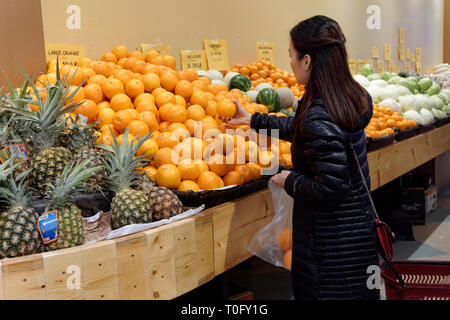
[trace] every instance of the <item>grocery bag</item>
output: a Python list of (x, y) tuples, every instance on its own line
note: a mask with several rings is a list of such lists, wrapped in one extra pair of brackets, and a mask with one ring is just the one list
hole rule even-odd
[(292, 228), (293, 198), (288, 195), (285, 190), (279, 187), (270, 180), (268, 186), (270, 192), (271, 192), (275, 215), (272, 221), (259, 231), (255, 235), (250, 242), (248, 249), (251, 253), (263, 260), (278, 267), (282, 267), (290, 270), (292, 254)]

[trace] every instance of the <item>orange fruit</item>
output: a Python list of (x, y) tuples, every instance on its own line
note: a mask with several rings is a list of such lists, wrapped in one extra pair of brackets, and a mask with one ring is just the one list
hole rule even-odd
[(134, 78), (133, 74), (131, 71), (123, 69), (119, 69), (115, 71), (114, 71), (113, 75), (116, 79), (121, 81), (124, 86), (125, 86), (126, 83)]
[(201, 159), (193, 159), (194, 163), (198, 164), (200, 169), (201, 174), (203, 172), (209, 171), (209, 168), (206, 162), (207, 161), (205, 161)]
[(132, 113), (128, 112), (128, 110), (118, 110), (113, 117), (113, 123), (114, 129), (118, 131), (119, 132), (123, 132), (128, 125), (128, 123), (134, 120), (133, 117)]
[(195, 134), (195, 130), (199, 124), (201, 122), (196, 121), (192, 119), (187, 119), (185, 123), (184, 124), (189, 132), (190, 136), (194, 136)]
[(155, 155), (159, 149), (158, 145), (154, 139), (152, 138), (150, 138), (146, 140), (136, 152), (137, 157), (138, 156), (142, 156), (146, 155), (147, 157), (147, 159), (153, 159)]
[(92, 75), (89, 79), (87, 83), (90, 84), (98, 84), (101, 88), (107, 82), (107, 78), (106, 77), (102, 75), (96, 74), (97, 75)]
[(166, 55), (162, 57), (163, 59), (163, 64), (168, 67), (174, 70), (176, 69), (176, 59), (174, 57), (167, 55)]
[(177, 83), (178, 83), (178, 79), (176, 73), (172, 72), (165, 72), (160, 76), (161, 87), (169, 91), (173, 91), (174, 90)]
[(104, 95), (109, 99), (110, 99), (114, 96), (121, 93), (125, 93), (125, 89), (124, 86), (120, 80), (113, 78), (111, 78), (107, 80), (107, 81), (102, 87)]
[(208, 104), (205, 110), (206, 114), (212, 116), (212, 117), (216, 117), (217, 113), (217, 102), (213, 101), (214, 100), (210, 100), (209, 99)]
[(183, 180), (196, 180), (199, 176), (201, 172), (200, 170), (200, 166), (199, 165), (194, 163), (193, 160), (189, 159), (184, 159), (179, 162), (178, 167), (178, 168), (180, 172), (182, 181)]
[(217, 104), (217, 114), (222, 116), (231, 118), (234, 117), (234, 116), (236, 112), (236, 106), (232, 101), (228, 99), (224, 99), (224, 100)]
[(86, 99), (89, 99), (95, 102), (97, 104), (104, 100), (102, 99), (104, 98), (102, 89), (100, 85), (93, 83), (85, 86), (84, 89)]
[(168, 132), (168, 128), (170, 124), (168, 121), (162, 121), (164, 122), (160, 122), (160, 132)]
[(113, 68), (106, 62), (102, 61), (98, 61), (94, 63), (92, 67), (94, 71), (98, 74), (101, 74), (105, 76), (106, 77), (110, 77), (113, 71)]
[(215, 173), (210, 171), (205, 171), (200, 174), (198, 179), (197, 182), (201, 190), (205, 190), (216, 189), (224, 187), (224, 183), (222, 179)]
[(151, 60), (156, 57), (160, 55), (159, 54), (157, 51), (153, 50), (149, 50), (145, 55), (144, 57), (145, 61), (150, 63)]
[(119, 135), (118, 134), (118, 132), (113, 128), (112, 124), (105, 124), (101, 126), (99, 130), (103, 135), (108, 134), (113, 134), (115, 136)]
[(269, 150), (263, 150), (259, 152), (258, 160), (258, 164), (262, 167), (267, 168), (272, 166), (272, 164), (276, 163), (277, 159), (277, 158), (273, 152)]
[(127, 58), (127, 60), (125, 60), (122, 67), (127, 70), (131, 70), (133, 66), (134, 66), (137, 62), (139, 60), (134, 57), (131, 57)]
[(252, 172), (248, 166), (247, 165), (239, 164), (237, 166), (236, 164), (234, 171), (238, 172), (242, 175), (244, 179), (244, 183), (253, 180), (253, 177)]
[[(109, 108), (105, 108), (101, 110), (100, 109), (97, 116), (97, 120), (100, 120), (100, 126), (107, 124), (111, 124), (113, 123), (113, 119), (116, 112), (113, 109)], [(98, 110), (99, 109), (99, 105), (97, 105)]]
[(87, 117), (89, 122), (95, 121), (98, 113), (97, 105), (94, 101), (87, 99), (82, 102), (82, 103), (79, 107), (75, 109), (75, 113), (79, 113)]
[(176, 104), (176, 99), (174, 94), (170, 92), (166, 91), (167, 92), (163, 92), (155, 96), (155, 101), (158, 108), (162, 107), (163, 105), (170, 104)]
[(178, 78), (181, 80), (186, 80), (190, 82), (192, 82), (197, 79), (198, 79), (198, 75), (196, 71), (192, 69), (186, 69), (188, 70), (183, 70), (178, 72)]
[(183, 97), (179, 95), (175, 95), (176, 102), (175, 104), (182, 106), (187, 107), (187, 104), (185, 98), (183, 98)]
[(144, 122), (140, 120), (134, 120), (128, 123), (129, 133), (136, 137), (142, 137), (149, 133), (150, 130), (149, 129), (148, 125)]
[(187, 108), (188, 118), (188, 119), (192, 119), (197, 121), (201, 121), (205, 116), (205, 110), (199, 105), (192, 105)]
[(174, 189), (178, 188), (178, 187), (181, 182), (181, 176), (180, 171), (175, 165), (171, 164), (164, 164), (158, 168), (155, 176), (155, 180), (159, 186), (162, 186), (170, 189)]
[(280, 165), (284, 167), (288, 167), (293, 165), (292, 163), (292, 159), (291, 154), (281, 154), (279, 160)]
[(99, 110), (99, 114), (103, 109), (110, 108), (110, 103), (106, 101), (101, 101), (103, 102), (100, 102), (97, 106)]
[(175, 105), (172, 103), (166, 103), (159, 108), (159, 116), (162, 121), (168, 121), (169, 117), (176, 105)]
[(151, 93), (155, 98), (160, 94), (166, 92), (170, 92), (165, 89), (161, 87), (157, 87), (159, 88), (154, 89)]
[(166, 164), (172, 164), (177, 165), (179, 161), (179, 156), (170, 148), (166, 147), (162, 148), (160, 146), (160, 148), (155, 155), (154, 160), (154, 164), (156, 168), (158, 168), (163, 165)]
[[(128, 135), (126, 144), (131, 144), (131, 143), (135, 144), (136, 143), (136, 139), (133, 143), (133, 139), (135, 139), (135, 137), (133, 135), (129, 134)], [(117, 136), (117, 141), (119, 145), (121, 145), (123, 141), (124, 135), (125, 134), (119, 134), (121, 135)]]
[[(64, 104), (66, 105), (71, 104), (71, 105), (80, 103), (81, 101), (85, 99), (84, 87), (80, 87), (73, 97), (67, 100)], [(68, 97), (72, 95), (77, 89), (77, 87), (75, 86), (70, 86), (67, 93), (66, 97)]]
[(279, 248), (283, 251), (287, 251), (291, 249), (292, 249), (292, 241), (293, 243), (292, 236), (292, 230), (288, 229), (282, 229), (279, 234), (278, 237), (278, 244)]
[(108, 52), (104, 54), (103, 55), (101, 58), (102, 61), (109, 62), (117, 63), (118, 59), (117, 58), (113, 53), (109, 52)]
[(180, 184), (177, 189), (177, 191), (192, 191), (196, 192), (200, 190), (200, 188), (198, 184), (194, 181), (190, 180), (182, 180)]
[(210, 171), (211, 171), (222, 177), (226, 175), (227, 173), (233, 169), (233, 165), (231, 164), (225, 163), (227, 162), (225, 156), (219, 154), (215, 154), (210, 157), (206, 159), (205, 160), (208, 165)]
[(188, 99), (193, 93), (193, 87), (191, 83), (189, 81), (185, 80), (180, 80), (175, 86), (175, 94), (178, 95), (182, 96), (183, 98)]
[(131, 71), (135, 73), (142, 74), (144, 69), (146, 65), (145, 61), (141, 60), (139, 60), (131, 67)]
[(201, 106), (205, 109), (208, 105), (208, 98), (205, 92), (200, 90), (194, 90), (190, 98), (190, 103), (192, 104), (196, 104)]
[(153, 103), (154, 105), (155, 101), (155, 97), (152, 94), (148, 93), (143, 93), (139, 95), (134, 99), (134, 104), (137, 106), (140, 102), (145, 101), (149, 101)]
[[(86, 85), (90, 77), (96, 75), (95, 71), (93, 69), (86, 67), (81, 67), (81, 69), (80, 71), (83, 77), (84, 84), (82, 85)], [(56, 77), (56, 74), (55, 75)]]
[(115, 95), (111, 98), (110, 104), (111, 108), (115, 111), (123, 110), (131, 108), (133, 108), (133, 105), (131, 99), (124, 93), (120, 93)]
[(185, 107), (176, 105), (172, 105), (174, 106), (171, 108), (169, 115), (168, 113), (167, 118), (166, 120), (170, 122), (178, 122), (183, 123), (187, 120), (188, 114), (188, 113)]
[(135, 105), (136, 107), (136, 109), (139, 113), (147, 111), (153, 112), (157, 118), (158, 120), (159, 114), (158, 110), (155, 105), (155, 104), (150, 101), (142, 101)]
[(256, 163), (259, 153), (259, 148), (256, 142), (252, 141), (246, 141), (245, 144), (245, 151), (246, 161), (250, 161), (251, 162)]
[(146, 92), (151, 92), (155, 89), (160, 87), (161, 83), (160, 84), (160, 79), (158, 75), (152, 72), (148, 72), (150, 73), (146, 73), (143, 77), (142, 80)]
[[(76, 67), (78, 68), (70, 68), (68, 72), (66, 73), (68, 74), (67, 83), (71, 83), (69, 84), (73, 86), (78, 86), (85, 80), (84, 75), (80, 68)], [(52, 84), (56, 83), (56, 73), (54, 73), (54, 77), (52, 76), (53, 72), (51, 76), (47, 75), (47, 77), (50, 83), (55, 82)]]
[(230, 171), (225, 175), (223, 179), (224, 183), (225, 186), (234, 185), (240, 185), (244, 183), (244, 178), (241, 174), (241, 173), (234, 171)]
[(284, 255), (283, 262), (286, 267), (286, 268), (290, 270), (291, 269), (292, 259), (292, 250), (287, 251)]
[[(93, 61), (89, 58), (87, 57), (83, 57), (79, 59), (77, 63), (78, 66), (83, 67), (92, 62)], [(50, 65), (53, 61), (55, 68), (56, 66), (56, 60), (53, 60), (49, 61), (49, 63)]]
[(152, 178), (156, 175), (157, 169), (155, 167), (151, 166), (147, 166), (142, 169), (146, 174), (148, 176)]
[(261, 172), (262, 168), (257, 164), (251, 163), (246, 164), (246, 165), (249, 169), (251, 173), (252, 179), (250, 180), (254, 180), (257, 179), (261, 177)]
[(112, 53), (116, 56), (117, 60), (119, 60), (123, 58), (127, 58), (128, 56), (128, 49), (124, 46), (121, 45), (117, 46), (112, 49)]
[(145, 112), (140, 112), (139, 117), (138, 119), (144, 122), (148, 127), (150, 131), (158, 131), (159, 129), (159, 124), (155, 114), (153, 112), (149, 111), (143, 111)]
[(145, 92), (144, 85), (145, 84), (141, 81), (137, 79), (132, 79), (128, 81), (125, 86), (125, 92), (129, 97), (133, 99)]
[(157, 140), (156, 140), (160, 148), (171, 148), (171, 149), (176, 146), (179, 142), (179, 141), (172, 132), (164, 132), (162, 133), (161, 133)]
[(218, 125), (215, 119), (210, 116), (205, 116), (202, 120), (201, 128), (202, 130), (202, 137), (204, 137), (205, 133), (209, 133), (212, 134), (218, 131)]

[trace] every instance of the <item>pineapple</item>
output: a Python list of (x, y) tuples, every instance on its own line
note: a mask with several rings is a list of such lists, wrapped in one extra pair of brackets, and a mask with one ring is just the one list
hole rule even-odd
[(38, 223), (39, 215), (30, 205), (30, 200), (25, 179), (29, 172), (27, 171), (17, 177), (11, 172), (9, 176), (9, 184), (8, 188), (0, 187), (0, 198), (8, 203), (8, 210), (1, 213), (0, 218), (0, 259), (5, 258), (10, 258), (42, 252), (44, 248), (38, 228)]
[(158, 186), (155, 181), (144, 173), (140, 173), (139, 182), (139, 188), (144, 191), (148, 198), (149, 198), (149, 202), (153, 212), (153, 221), (159, 221), (157, 220), (167, 219), (183, 212), (183, 206), (181, 202), (173, 191), (167, 188), (162, 186)]
[[(71, 163), (73, 156), (69, 149), (59, 146), (59, 138), (63, 134), (66, 127), (67, 118), (65, 114), (70, 112), (79, 106), (79, 104), (67, 103), (76, 93), (80, 86), (69, 95), (69, 88), (72, 79), (68, 82), (68, 73), (61, 79), (58, 71), (56, 85), (51, 84), (45, 88), (46, 94), (45, 103), (39, 95), (40, 91), (34, 84), (29, 75), (25, 74), (26, 79), (31, 87), (37, 100), (25, 99), (20, 99), (18, 101), (9, 100), (9, 106), (1, 107), (14, 114), (18, 114), (21, 120), (25, 125), (26, 129), (23, 133), (23, 137), (32, 144), (32, 149), (33, 153), (31, 166), (32, 170), (30, 175), (31, 187), (43, 196), (48, 189), (50, 184), (54, 184), (61, 175), (65, 167)], [(38, 106), (39, 110), (35, 112), (21, 108), (18, 104), (24, 101)], [(56, 69), (59, 70), (59, 64)]]
[(108, 174), (107, 179), (109, 188), (114, 194), (111, 205), (112, 220), (113, 228), (116, 229), (131, 224), (139, 224), (152, 222), (152, 212), (148, 197), (142, 190), (135, 189), (139, 175), (136, 170), (144, 166), (147, 161), (144, 156), (135, 157), (135, 153), (139, 148), (150, 136), (150, 134), (140, 138), (135, 138), (128, 144), (128, 127), (125, 131), (121, 145), (119, 145), (117, 139), (113, 136), (112, 146), (101, 145), (101, 147), (109, 152), (106, 163), (106, 167)]
[(78, 122), (71, 123), (66, 131), (60, 140), (62, 145), (68, 148), (74, 154), (74, 161), (79, 162), (87, 159), (91, 161), (88, 167), (98, 167), (102, 168), (98, 171), (89, 179), (89, 184), (93, 186), (86, 191), (89, 193), (93, 193), (97, 189), (103, 190), (106, 186), (105, 178), (107, 174), (105, 166), (106, 154), (104, 150), (95, 148), (95, 142), (97, 138), (95, 135), (96, 129), (93, 124), (87, 124), (80, 119)]
[(73, 163), (69, 166), (66, 166), (54, 185), (50, 185), (50, 187), (46, 194), (44, 199), (47, 203), (46, 212), (50, 211), (57, 210), (58, 229), (57, 230), (57, 240), (48, 244), (46, 249), (53, 250), (67, 248), (84, 244), (84, 228), (81, 211), (72, 201), (77, 194), (85, 192), (86, 188), (88, 187), (86, 182), (94, 172), (101, 168), (95, 167), (88, 168), (90, 162), (86, 160), (80, 163)]

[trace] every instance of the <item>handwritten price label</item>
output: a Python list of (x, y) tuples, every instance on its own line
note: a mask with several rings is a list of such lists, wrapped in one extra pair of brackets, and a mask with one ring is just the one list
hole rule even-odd
[(392, 49), (391, 44), (384, 44), (384, 60), (388, 61), (392, 60)]
[(180, 53), (181, 66), (182, 70), (190, 69), (199, 70), (206, 70), (208, 69), (205, 51), (203, 50), (181, 50)]
[(229, 69), (229, 64), (227, 44), (226, 40), (214, 40), (204, 39), (203, 44), (206, 55), (207, 64), (209, 69), (219, 70), (220, 71), (224, 71)]
[(377, 59), (379, 58), (379, 50), (378, 46), (373, 46), (372, 49), (372, 58)]
[(256, 49), (257, 61), (259, 61), (263, 60), (272, 63), (274, 62), (274, 43), (272, 42), (257, 42), (256, 45)]
[(377, 63), (377, 73), (381, 73), (385, 72), (385, 61), (383, 60), (378, 60)]
[(76, 66), (78, 61), (84, 56), (85, 48), (81, 45), (61, 44), (45, 43), (46, 53), (46, 60), (47, 62), (53, 59), (56, 59), (59, 55), (59, 63), (62, 65)]

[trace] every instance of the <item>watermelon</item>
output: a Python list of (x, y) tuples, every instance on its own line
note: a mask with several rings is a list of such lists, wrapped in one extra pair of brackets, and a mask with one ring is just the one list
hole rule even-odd
[(247, 76), (240, 74), (235, 76), (231, 79), (229, 88), (231, 89), (236, 88), (244, 92), (249, 91), (251, 88), (251, 83), (250, 79)]
[(270, 113), (275, 113), (279, 111), (280, 110), (279, 105), (280, 107), (280, 98), (277, 92), (273, 89), (269, 88), (266, 88), (261, 90), (258, 94), (256, 99), (256, 103), (265, 105), (268, 109), (269, 114)]

